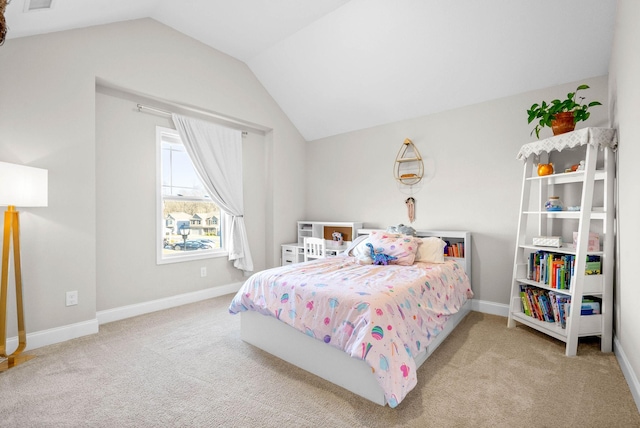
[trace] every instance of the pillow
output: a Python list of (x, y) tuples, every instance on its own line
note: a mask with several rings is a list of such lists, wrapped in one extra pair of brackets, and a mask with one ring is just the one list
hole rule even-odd
[(395, 256), (397, 259), (391, 262), (393, 264), (404, 265), (408, 266), (414, 263), (416, 252), (420, 243), (420, 239), (412, 236), (401, 234), (375, 231), (370, 234), (368, 241), (373, 245), (375, 250), (381, 249), (383, 253), (391, 256)]
[(356, 258), (360, 264), (372, 264), (373, 260), (370, 256), (370, 249), (365, 245), (369, 242), (369, 236), (363, 235), (355, 239), (354, 244), (350, 254)]
[(427, 237), (425, 238), (420, 238), (422, 242), (418, 249), (415, 260), (417, 262), (444, 263), (444, 248), (447, 244), (443, 240), (437, 237)]

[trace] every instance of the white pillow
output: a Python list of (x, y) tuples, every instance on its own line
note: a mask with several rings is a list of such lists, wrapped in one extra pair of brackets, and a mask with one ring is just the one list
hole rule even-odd
[(427, 237), (425, 238), (420, 238), (422, 242), (418, 249), (415, 261), (418, 262), (444, 263), (444, 248), (446, 244), (443, 240), (437, 237)]
[(368, 236), (362, 235), (364, 236), (359, 237), (357, 241), (354, 242), (355, 245), (350, 254), (356, 258), (360, 264), (372, 264), (373, 260), (370, 256), (370, 249), (365, 245), (370, 241)]

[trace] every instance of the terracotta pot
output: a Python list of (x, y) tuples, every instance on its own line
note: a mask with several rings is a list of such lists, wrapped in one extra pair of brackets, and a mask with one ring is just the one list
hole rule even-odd
[(573, 112), (563, 112), (555, 114), (555, 119), (551, 121), (551, 125), (552, 129), (554, 135), (559, 135), (564, 133), (573, 131), (575, 129), (574, 114)]

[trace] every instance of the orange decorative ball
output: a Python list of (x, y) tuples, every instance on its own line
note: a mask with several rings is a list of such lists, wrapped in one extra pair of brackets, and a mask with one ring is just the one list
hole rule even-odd
[(549, 163), (550, 164), (539, 164), (537, 170), (538, 175), (541, 176), (550, 175), (554, 173), (554, 171), (553, 164)]

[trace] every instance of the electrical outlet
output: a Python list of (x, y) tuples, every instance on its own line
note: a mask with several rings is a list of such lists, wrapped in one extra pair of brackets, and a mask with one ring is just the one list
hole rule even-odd
[(207, 268), (205, 267), (201, 267), (201, 277), (206, 277), (207, 275)]
[(66, 306), (70, 306), (77, 305), (78, 303), (78, 291), (69, 291), (67, 292), (66, 293)]

